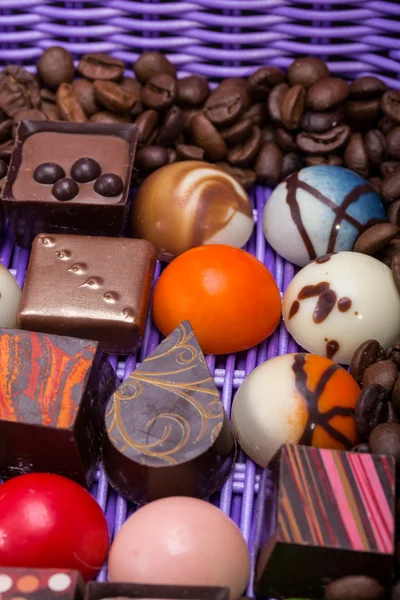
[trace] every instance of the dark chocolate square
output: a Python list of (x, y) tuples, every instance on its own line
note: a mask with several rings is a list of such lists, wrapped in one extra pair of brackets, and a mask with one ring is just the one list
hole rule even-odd
[[(389, 587), (392, 579), (395, 523), (394, 517), (395, 501), (395, 463), (393, 457), (320, 449), (297, 445), (284, 445), (275, 464), (278, 490), (274, 521), (276, 529), (265, 545), (257, 548), (260, 553), (257, 566), (255, 590), (259, 594), (278, 598), (294, 596), (309, 597), (323, 597), (325, 585), (337, 578), (352, 575), (365, 575), (375, 578), (385, 587)], [(260, 506), (261, 513), (268, 509)], [(288, 578), (288, 564), (291, 568)]]
[(116, 386), (115, 373), (106, 356), (99, 352), (97, 342), (73, 338), (7, 329), (0, 329), (0, 477), (8, 477), (32, 471), (51, 472), (66, 476), (87, 487), (91, 484), (100, 453), (104, 429), (104, 412), (106, 403)]
[(10, 600), (14, 599), (23, 600), (81, 600), (84, 592), (84, 585), (80, 575), (77, 571), (72, 570), (60, 569), (15, 568), (10, 567), (0, 567), (0, 594), (1, 600)]
[(155, 249), (148, 241), (134, 239), (65, 235), (55, 235), (40, 234), (34, 241), (21, 301), (18, 321), (21, 329), (66, 335), (96, 340), (104, 351), (119, 354), (131, 354), (140, 346), (143, 336), (155, 266)]
[(109, 582), (105, 583), (89, 582), (86, 587), (85, 600), (110, 600), (114, 598), (120, 600), (135, 599), (139, 600), (143, 599), (150, 600), (229, 600), (229, 588), (224, 587), (202, 586), (155, 585), (151, 584)]
[[(27, 247), (38, 233), (68, 232), (77, 234), (117, 236), (122, 234), (124, 225), (137, 137), (137, 127), (130, 124), (116, 124), (21, 121), (18, 129), (2, 200), (12, 230), (18, 244)], [(106, 197), (96, 193), (94, 189), (95, 181), (79, 184), (79, 194), (70, 201), (58, 201), (52, 194), (52, 185), (46, 185), (36, 182), (33, 177), (36, 167), (45, 162), (55, 162), (61, 166), (69, 178), (72, 164), (77, 160), (84, 157), (93, 158), (99, 162), (103, 173), (113, 173), (121, 176), (124, 184), (122, 193), (115, 197)]]

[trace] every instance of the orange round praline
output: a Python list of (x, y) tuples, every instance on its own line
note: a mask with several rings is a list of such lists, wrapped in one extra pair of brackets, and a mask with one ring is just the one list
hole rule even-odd
[(266, 339), (277, 327), (281, 314), (281, 299), (279, 290), (269, 270), (257, 259), (246, 251), (223, 245), (208, 245), (191, 249), (179, 256), (164, 270), (155, 287), (153, 302), (153, 317), (156, 324), (163, 334), (167, 335), (184, 320), (189, 320), (203, 352), (213, 354), (227, 354), (249, 349)]

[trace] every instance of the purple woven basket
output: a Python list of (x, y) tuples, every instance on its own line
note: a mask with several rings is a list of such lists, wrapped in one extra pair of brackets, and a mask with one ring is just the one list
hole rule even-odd
[[(313, 5), (307, 0), (200, 0), (189, 2), (182, 0), (0, 0), (0, 64), (23, 64), (31, 71), (35, 71), (35, 63), (44, 49), (55, 44), (65, 46), (77, 58), (87, 52), (104, 52), (125, 61), (130, 75), (132, 63), (145, 50), (161, 50), (177, 66), (179, 76), (195, 73), (203, 74), (216, 83), (219, 79), (234, 76), (249, 76), (257, 67), (268, 64), (286, 68), (296, 56), (307, 55), (319, 56), (327, 61), (330, 71), (350, 79), (367, 74), (377, 74), (391, 87), (400, 89), (400, 0), (325, 0)], [(238, 524), (252, 552), (253, 542), (260, 529), (255, 510), (257, 495), (262, 504), (273, 502), (273, 489), (267, 470), (262, 474), (252, 461), (240, 453), (234, 472), (220, 493), (210, 499)], [(247, 374), (259, 364), (276, 355), (296, 351), (296, 346), (282, 324), (269, 340), (244, 354), (219, 357), (208, 356), (207, 360), (221, 394), (228, 416), (234, 393)], [(257, 186), (251, 193), (257, 225), (247, 249), (264, 263), (273, 274), (283, 293), (294, 274), (294, 267), (275, 254), (265, 243), (260, 216), (270, 191)], [(100, 468), (92, 492), (105, 512), (113, 537), (134, 508), (112, 490)], [(11, 234), (6, 230), (0, 239), (0, 262), (11, 269), (19, 284), (23, 285), (30, 252), (15, 246)], [(115, 356), (111, 359), (121, 379), (129, 375), (139, 361), (155, 348), (160, 340), (160, 334), (148, 318), (144, 344), (139, 355), (119, 362)], [(107, 572), (104, 568), (99, 577), (100, 582), (106, 580)], [(253, 595), (251, 581), (247, 594)], [(161, 273), (159, 264), (155, 276)]]

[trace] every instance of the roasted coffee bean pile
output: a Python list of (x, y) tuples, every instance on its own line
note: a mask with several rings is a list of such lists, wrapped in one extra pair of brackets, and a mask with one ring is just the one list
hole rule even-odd
[(261, 67), (247, 79), (233, 78), (223, 80), (213, 92), (204, 76), (193, 75), (178, 80), (175, 68), (164, 55), (156, 52), (144, 52), (132, 66), (137, 79), (124, 76), (124, 62), (104, 54), (87, 54), (82, 57), (75, 72), (72, 55), (62, 47), (51, 47), (44, 51), (37, 64), (38, 78), (21, 67), (12, 65), (4, 68), (0, 75), (0, 158), (9, 158), (17, 124), (22, 119), (38, 119), (117, 123), (134, 122), (139, 126), (139, 148), (135, 163), (141, 178), (163, 165), (179, 160), (207, 160), (216, 163), (247, 187), (257, 182), (272, 186), (304, 166), (319, 164), (343, 165), (369, 179), (388, 206), (388, 219), (391, 224), (400, 225), (400, 92), (388, 90), (386, 84), (376, 77), (363, 77), (349, 84), (343, 78), (331, 76), (327, 65), (319, 59), (307, 57), (294, 60), (286, 73), (275, 67)]

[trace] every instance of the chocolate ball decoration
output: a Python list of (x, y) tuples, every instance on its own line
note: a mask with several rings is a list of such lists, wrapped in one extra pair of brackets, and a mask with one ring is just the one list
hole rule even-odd
[(99, 177), (96, 181), (94, 186), (94, 190), (100, 195), (106, 197), (113, 197), (117, 196), (122, 193), (123, 189), (123, 182), (120, 176), (112, 173), (105, 173)]
[(61, 166), (56, 163), (49, 162), (47, 163), (42, 163), (38, 165), (34, 172), (33, 177), (36, 182), (42, 184), (49, 184), (53, 185), (59, 180), (65, 177), (65, 171)]
[(58, 180), (54, 185), (52, 189), (52, 193), (55, 198), (60, 201), (67, 201), (71, 200), (77, 196), (79, 192), (79, 187), (75, 180), (71, 178), (64, 178)]
[(75, 161), (71, 168), (71, 177), (76, 181), (80, 183), (86, 183), (94, 180), (98, 178), (101, 174), (101, 167), (99, 163), (95, 160), (91, 158), (85, 157)]
[(232, 177), (215, 166), (201, 161), (184, 161), (165, 166), (151, 174), (141, 185), (134, 200), (130, 217), (130, 224), (134, 236), (148, 240), (156, 247), (158, 258), (168, 262), (178, 255), (193, 247), (209, 244), (223, 244), (240, 248), (246, 244), (252, 233), (254, 222), (250, 200), (243, 187)]

